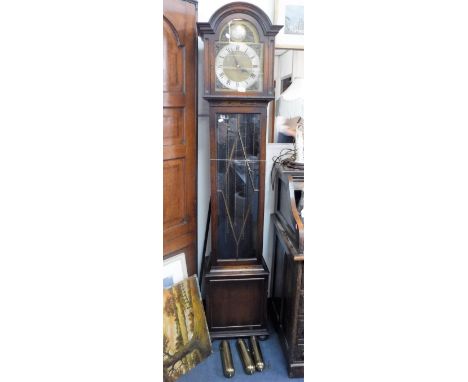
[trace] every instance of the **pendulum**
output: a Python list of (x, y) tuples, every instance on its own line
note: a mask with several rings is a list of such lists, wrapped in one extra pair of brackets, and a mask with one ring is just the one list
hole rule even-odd
[(251, 336), (250, 339), (250, 348), (254, 363), (255, 363), (256, 370), (260, 372), (263, 371), (264, 367), (264, 363), (262, 353), (258, 342), (255, 336)]
[(229, 343), (227, 340), (223, 340), (220, 344), (220, 350), (222, 363), (223, 373), (226, 378), (230, 378), (234, 376), (235, 372)]
[(255, 367), (248, 349), (243, 339), (237, 339), (237, 346), (240, 357), (242, 361), (243, 366), (245, 373), (250, 375), (254, 373), (255, 371)]

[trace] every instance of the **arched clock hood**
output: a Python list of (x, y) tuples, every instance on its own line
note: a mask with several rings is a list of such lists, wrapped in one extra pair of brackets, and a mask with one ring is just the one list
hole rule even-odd
[[(274, 55), (275, 45), (274, 40), (276, 35), (282, 27), (281, 25), (274, 25), (266, 14), (262, 9), (255, 5), (244, 2), (232, 2), (218, 9), (207, 22), (201, 22), (197, 23), (198, 32), (204, 43), (204, 84), (203, 97), (207, 100), (219, 101), (220, 100), (234, 100), (239, 99), (262, 102), (269, 102), (274, 99), (274, 82), (273, 75)], [(258, 45), (262, 45), (259, 49), (259, 56), (261, 56), (261, 76), (259, 86), (255, 89), (249, 89), (245, 92), (241, 92), (227, 88), (225, 89), (220, 89), (219, 79), (216, 75), (216, 66), (215, 62), (221, 41), (219, 35), (228, 22), (233, 22), (240, 19), (252, 24), (258, 33), (259, 37)]]

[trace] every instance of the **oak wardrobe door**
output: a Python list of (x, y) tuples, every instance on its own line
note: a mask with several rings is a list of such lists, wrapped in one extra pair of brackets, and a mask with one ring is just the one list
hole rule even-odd
[(196, 1), (164, 0), (163, 27), (163, 143), (164, 147), (163, 162), (163, 196), (164, 200), (163, 223), (163, 245), (165, 258), (183, 252), (186, 257), (188, 276), (197, 273), (197, 193), (196, 106), (197, 34), (196, 27)]

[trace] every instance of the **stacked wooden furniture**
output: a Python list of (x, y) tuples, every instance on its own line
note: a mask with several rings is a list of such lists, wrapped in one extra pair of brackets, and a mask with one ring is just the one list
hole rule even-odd
[(304, 176), (303, 169), (276, 165), (274, 180), (274, 185), (276, 193), (275, 200), (275, 213), (271, 215), (274, 226), (274, 247), (272, 271), (273, 276), (270, 309), (273, 322), (278, 333), (287, 362), (288, 372), (289, 377), (303, 377), (304, 373), (304, 243), (303, 218), (299, 215), (303, 205), (304, 192)]

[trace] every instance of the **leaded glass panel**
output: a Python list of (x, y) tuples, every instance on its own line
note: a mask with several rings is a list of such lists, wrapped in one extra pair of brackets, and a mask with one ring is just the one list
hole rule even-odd
[(259, 168), (260, 150), (259, 146), (260, 128), (260, 114), (217, 114), (216, 142), (217, 148), (217, 169), (217, 201), (218, 205), (217, 246), (218, 259), (237, 259), (256, 258), (258, 246), (257, 239), (258, 204), (259, 196)]

